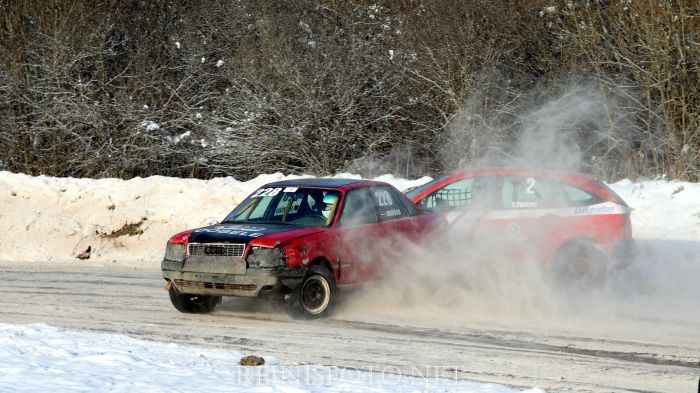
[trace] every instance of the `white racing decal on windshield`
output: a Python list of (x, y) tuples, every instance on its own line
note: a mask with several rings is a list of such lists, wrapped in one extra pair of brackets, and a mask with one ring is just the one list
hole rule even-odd
[(282, 188), (260, 188), (262, 189), (258, 189), (255, 193), (251, 195), (251, 198), (269, 196), (274, 196), (278, 194), (282, 191)]
[(290, 192), (296, 192), (298, 189), (298, 187), (288, 187), (284, 188), (283, 192), (287, 193)]
[(292, 215), (298, 212), (303, 200), (302, 198), (296, 197), (296, 199), (293, 193), (292, 195), (286, 195), (280, 200), (279, 204), (274, 213), (274, 216), (279, 216), (283, 215), (291, 198), (295, 198), (286, 214)]

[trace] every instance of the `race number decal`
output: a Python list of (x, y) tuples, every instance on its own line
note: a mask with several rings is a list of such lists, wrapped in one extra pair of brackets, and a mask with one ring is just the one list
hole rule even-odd
[(252, 195), (251, 194), (251, 198), (258, 197), (270, 196), (274, 196), (278, 194), (282, 191), (282, 188), (262, 188), (258, 190)]
[(536, 182), (534, 178), (527, 178), (526, 181), (527, 182), (526, 191), (527, 194), (535, 194), (534, 186)]
[(384, 190), (375, 191), (375, 197), (379, 206), (389, 206), (393, 205), (393, 202), (390, 195), (388, 191)]

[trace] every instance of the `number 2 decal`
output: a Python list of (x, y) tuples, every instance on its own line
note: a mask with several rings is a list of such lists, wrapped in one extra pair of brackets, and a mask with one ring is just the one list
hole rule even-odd
[(527, 182), (526, 191), (527, 194), (535, 194), (534, 186), (536, 182), (534, 178), (527, 178), (526, 181)]

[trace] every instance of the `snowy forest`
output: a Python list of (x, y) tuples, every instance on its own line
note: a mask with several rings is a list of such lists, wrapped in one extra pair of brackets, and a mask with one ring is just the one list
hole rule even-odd
[(347, 171), (369, 176), (390, 172), (406, 177), (437, 174), (461, 166), (509, 164), (525, 149), (543, 158), (534, 165), (548, 168), (556, 164), (540, 146), (578, 157), (572, 168), (610, 180), (660, 175), (697, 182), (700, 171), (700, 6), (696, 0), (524, 1), (500, 0), (448, 1), (444, 0), (346, 1), (298, 0), (281, 1), (49, 0), (0, 0), (0, 170), (56, 176), (128, 178), (155, 175), (202, 178), (230, 175), (242, 180), (270, 172), (324, 175)]

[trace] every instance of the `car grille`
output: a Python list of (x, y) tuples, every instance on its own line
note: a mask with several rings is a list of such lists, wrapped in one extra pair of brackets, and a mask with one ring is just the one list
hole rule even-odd
[(188, 246), (189, 255), (204, 256), (218, 256), (241, 257), (243, 256), (245, 248), (245, 244), (217, 243), (190, 243)]
[(217, 283), (196, 281), (192, 281), (179, 279), (175, 279), (174, 281), (177, 286), (193, 287), (209, 289), (221, 289), (230, 290), (249, 291), (253, 291), (256, 289), (256, 285), (252, 284), (237, 284)]

